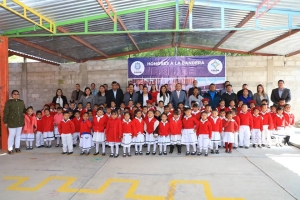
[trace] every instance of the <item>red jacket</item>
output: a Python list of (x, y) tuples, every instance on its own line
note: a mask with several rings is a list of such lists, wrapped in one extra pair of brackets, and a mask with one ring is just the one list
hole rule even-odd
[(122, 121), (122, 133), (125, 134), (123, 133), (128, 133), (133, 134), (131, 133), (135, 132), (134, 128), (135, 130), (134, 123), (129, 119), (128, 123), (124, 118)]
[(56, 110), (51, 110), (50, 108), (50, 114), (53, 118), (54, 116), (57, 112)]
[(175, 118), (174, 117), (169, 121), (170, 125), (170, 134), (173, 135), (181, 135), (182, 131), (182, 121), (180, 117), (178, 120), (173, 119)]
[(192, 111), (192, 116), (194, 116), (199, 122), (201, 115), (201, 113), (199, 109), (197, 112)]
[(49, 115), (50, 116), (46, 116), (46, 115), (42, 117), (42, 125), (43, 129), (42, 127), (43, 132), (53, 132), (54, 128), (54, 121), (53, 116)]
[(283, 114), (285, 118), (286, 126), (294, 126), (295, 122), (295, 117), (293, 113), (283, 112)]
[(63, 120), (59, 123), (58, 128), (60, 134), (73, 134), (75, 131), (75, 126), (73, 122), (69, 119), (67, 121)]
[(251, 112), (249, 112), (243, 113), (242, 111), (238, 113), (238, 115), (240, 118), (240, 126), (245, 125), (245, 126), (249, 126), (251, 131), (253, 127), (253, 121)]
[(78, 118), (73, 118), (72, 120), (74, 124), (75, 128), (75, 132), (80, 132), (80, 127), (82, 119), (83, 118), (76, 119)]
[(233, 133), (238, 131), (238, 125), (235, 120), (231, 119), (233, 120), (229, 121), (226, 119), (224, 120), (223, 121), (224, 132), (231, 132)]
[(197, 130), (198, 128), (198, 120), (194, 117), (193, 116), (187, 117), (185, 116), (182, 120), (183, 125), (183, 129), (193, 129)]
[(97, 114), (94, 118), (93, 116), (93, 128), (94, 132), (99, 132), (103, 133), (106, 128), (108, 120), (108, 119), (107, 115), (103, 115), (100, 117), (97, 116)]
[(205, 134), (208, 134), (210, 139), (212, 136), (212, 126), (209, 120), (207, 119), (204, 121), (200, 120), (197, 131), (197, 136)]
[(234, 116), (233, 118), (236, 122), (238, 126), (237, 130), (238, 128), (239, 130), (240, 124), (240, 119), (238, 115)]
[(84, 121), (85, 120), (81, 120), (80, 127), (80, 135), (84, 134), (82, 133), (87, 133), (91, 134), (92, 123), (88, 120)]
[(263, 119), (261, 115), (255, 116), (254, 114), (252, 118), (253, 120), (253, 129), (261, 129), (259, 130), (263, 131)]
[(115, 119), (109, 118), (106, 128), (106, 141), (109, 142), (115, 142), (119, 143), (121, 142), (122, 132), (122, 124), (120, 119), (116, 118)]
[(169, 122), (173, 117), (173, 113), (169, 112), (167, 115), (168, 119)]
[(153, 117), (149, 122), (149, 118), (148, 117), (144, 120), (145, 122), (145, 130), (144, 128), (145, 132), (146, 132), (150, 134), (154, 132), (157, 128), (159, 124), (159, 123), (160, 122)]
[(211, 116), (209, 117), (208, 118), (208, 119), (210, 122), (212, 126), (212, 132), (217, 132), (222, 133), (223, 126), (222, 121), (218, 116), (216, 119)]
[(168, 136), (170, 133), (170, 123), (168, 121), (165, 123), (163, 123), (162, 120), (159, 124), (158, 131), (159, 135), (162, 136)]
[(134, 118), (132, 121), (132, 122), (135, 127), (133, 134), (132, 132), (132, 137), (134, 137), (138, 135), (138, 133), (144, 134), (144, 129), (145, 123), (143, 119), (144, 118), (138, 119), (139, 118)]
[(42, 117), (41, 119), (37, 118), (36, 117), (37, 123), (37, 127), (36, 131), (41, 132), (43, 132)]
[(268, 125), (268, 129), (270, 130), (274, 129), (273, 120), (271, 114), (268, 112), (265, 113), (261, 112), (260, 114), (263, 118), (263, 125)]
[(273, 121), (275, 130), (278, 130), (278, 127), (284, 127), (285, 129), (286, 124), (284, 115), (279, 116), (277, 113), (276, 115), (274, 115)]
[(35, 115), (34, 113), (30, 116), (27, 114), (25, 114), (24, 119), (24, 126), (22, 130), (22, 134), (30, 134), (28, 133), (33, 134), (35, 132), (37, 125), (37, 120)]

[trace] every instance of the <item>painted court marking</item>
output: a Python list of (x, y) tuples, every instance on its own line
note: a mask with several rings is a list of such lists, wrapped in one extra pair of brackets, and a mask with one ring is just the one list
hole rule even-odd
[(208, 181), (194, 180), (171, 180), (169, 184), (169, 189), (166, 196), (158, 196), (146, 195), (134, 194), (139, 185), (139, 180), (122, 179), (118, 179), (112, 178), (106, 180), (106, 182), (97, 189), (86, 189), (70, 188), (71, 185), (76, 181), (77, 177), (57, 176), (50, 176), (39, 183), (33, 187), (22, 187), (21, 185), (31, 178), (30, 177), (14, 176), (7, 176), (2, 179), (7, 180), (12, 180), (17, 181), (5, 189), (7, 190), (18, 191), (36, 192), (51, 181), (60, 180), (66, 181), (55, 191), (66, 193), (74, 193), (97, 194), (101, 194), (113, 183), (121, 183), (130, 184), (130, 187), (124, 197), (129, 199), (152, 200), (174, 200), (175, 193), (177, 188), (177, 185), (182, 184), (194, 184), (203, 186), (205, 195), (207, 200), (244, 200), (244, 198), (236, 198), (218, 197), (214, 197), (211, 190), (210, 185)]

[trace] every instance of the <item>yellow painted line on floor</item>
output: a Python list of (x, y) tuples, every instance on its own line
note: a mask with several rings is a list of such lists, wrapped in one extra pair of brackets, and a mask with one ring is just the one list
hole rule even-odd
[(111, 178), (106, 180), (106, 182), (97, 189), (84, 189), (70, 188), (71, 185), (76, 181), (77, 177), (57, 176), (50, 176), (35, 186), (33, 187), (22, 187), (21, 185), (31, 178), (30, 177), (12, 176), (6, 176), (3, 180), (13, 180), (17, 181), (5, 189), (7, 190), (35, 192), (42, 188), (49, 182), (54, 180), (65, 181), (57, 190), (57, 192), (70, 193), (74, 193), (97, 194), (101, 194), (113, 183), (121, 183), (130, 184), (130, 187), (124, 197), (129, 199), (150, 200), (175, 200), (175, 194), (178, 184), (194, 184), (203, 186), (205, 195), (207, 200), (244, 200), (244, 198), (236, 198), (218, 197), (214, 197), (211, 190), (210, 185), (208, 181), (196, 180), (171, 180), (169, 184), (169, 189), (166, 197), (162, 196), (143, 195), (135, 194), (135, 192), (140, 184), (138, 180), (123, 179), (119, 179)]

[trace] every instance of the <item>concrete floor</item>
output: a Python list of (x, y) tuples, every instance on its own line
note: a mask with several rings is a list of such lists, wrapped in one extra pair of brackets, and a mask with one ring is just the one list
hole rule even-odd
[(7, 155), (0, 155), (0, 200), (7, 200), (19, 199), (23, 200), (48, 199), (66, 200), (97, 199), (113, 200), (126, 199), (182, 199), (186, 200), (199, 199), (211, 199), (225, 200), (229, 199), (270, 200), (279, 200), (300, 199), (300, 149), (293, 147), (292, 146), (257, 149), (242, 149), (234, 150), (232, 154), (225, 154), (224, 149), (220, 149), (220, 155), (211, 154), (207, 157), (201, 156), (170, 155), (164, 156), (139, 156), (112, 158), (108, 156), (80, 156), (78, 147), (73, 155), (60, 155), (61, 148), (41, 149), (36, 148), (31, 151), (22, 150), (21, 154)]

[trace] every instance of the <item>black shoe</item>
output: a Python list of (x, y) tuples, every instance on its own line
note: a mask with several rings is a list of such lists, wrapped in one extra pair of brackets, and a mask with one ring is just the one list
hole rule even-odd
[(190, 155), (190, 152), (189, 151), (187, 152), (186, 153), (187, 156)]
[(216, 150), (216, 154), (219, 154), (219, 152), (220, 151)]
[(233, 149), (237, 149), (237, 147), (233, 147)]
[(102, 157), (103, 156), (107, 155), (104, 153), (106, 152), (102, 153)]
[(227, 152), (230, 154), (233, 152), (231, 151)]
[(26, 147), (26, 150), (30, 150), (30, 148), (28, 147)]
[(114, 157), (114, 154), (112, 153), (111, 152), (110, 157)]
[(73, 144), (73, 147), (76, 147), (76, 144)]
[(115, 153), (114, 158), (117, 158), (119, 155), (120, 154), (116, 154)]
[(261, 145), (256, 146), (259, 148), (262, 148)]
[(21, 151), (20, 148), (17, 148), (16, 151), (18, 153), (22, 152)]
[(36, 147), (39, 148), (41, 148), (41, 146)]
[(239, 146), (239, 148), (243, 148), (243, 146)]
[(99, 153), (100, 152), (96, 152), (92, 155), (98, 155)]
[(228, 153), (228, 150), (225, 150), (225, 153)]
[(83, 150), (80, 154), (81, 155), (83, 155), (84, 154)]
[(167, 154), (166, 150), (165, 152), (163, 152), (164, 155), (168, 155)]
[(42, 147), (46, 147), (43, 145), (39, 146)]
[(11, 155), (15, 152), (12, 151), (8, 151), (8, 154)]
[(73, 154), (73, 152), (68, 152), (67, 155)]
[(30, 150), (33, 150), (33, 147), (30, 147)]
[(179, 145), (175, 145), (177, 146), (178, 154), (179, 156), (181, 153), (181, 147), (183, 146)]
[(170, 145), (170, 149), (169, 154), (172, 154), (174, 149), (174, 145)]
[(257, 145), (253, 144), (253, 148), (256, 148), (256, 146)]
[(140, 150), (139, 155), (143, 155), (143, 152), (141, 151)]
[(192, 155), (196, 155), (196, 151), (194, 151), (190, 154)]
[(211, 150), (211, 154), (214, 154), (214, 150)]
[(59, 144), (58, 144), (56, 145), (55, 146), (55, 147), (59, 147)]
[(265, 147), (265, 144), (260, 145), (263, 147)]
[(219, 148), (222, 146), (218, 145), (218, 149)]
[(62, 152), (62, 154), (67, 154), (67, 152)]
[(129, 157), (131, 157), (131, 154), (129, 153), (126, 155)]
[(197, 156), (203, 155), (201, 154), (203, 153), (199, 151), (197, 154)]
[(206, 158), (208, 155), (208, 153), (205, 153)]
[(123, 157), (126, 157), (126, 153), (123, 153)]
[(52, 146), (53, 145), (49, 145), (48, 148), (51, 148)]
[(162, 152), (159, 152), (160, 157), (162, 154)]
[(135, 151), (135, 155), (138, 155), (138, 151)]
[(150, 152), (148, 151), (147, 150), (146, 155), (150, 155)]
[(245, 147), (245, 149), (249, 149), (249, 147)]
[(156, 151), (154, 151), (153, 150), (152, 155), (156, 155)]

